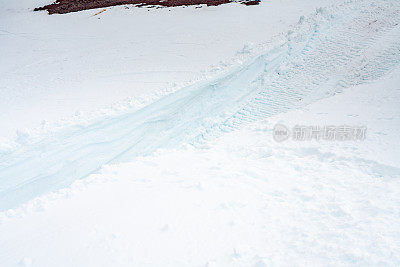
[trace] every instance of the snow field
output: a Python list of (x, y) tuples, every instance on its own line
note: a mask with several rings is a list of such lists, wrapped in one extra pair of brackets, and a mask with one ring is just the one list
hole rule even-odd
[[(240, 130), (233, 131), (212, 142), (207, 142), (201, 147), (188, 146), (178, 150), (160, 150), (152, 156), (140, 157), (129, 163), (105, 166), (99, 173), (77, 181), (70, 187), (31, 201), (17, 209), (1, 213), (0, 233), (2, 245), (0, 257), (6, 267), (29, 261), (34, 266), (108, 265), (125, 266), (129, 265), (176, 266), (267, 266), (271, 265), (300, 266), (342, 265), (351, 266), (395, 266), (399, 264), (400, 216), (398, 209), (400, 202), (400, 176), (398, 132), (400, 116), (398, 105), (400, 99), (399, 70), (395, 70), (390, 76), (368, 85), (361, 85), (347, 89), (343, 93), (300, 109), (271, 117), (265, 121), (254, 123)], [(316, 125), (332, 124), (339, 125), (367, 125), (367, 140), (356, 142), (303, 142), (287, 141), (279, 144), (272, 140), (272, 130), (274, 123)]]
[(129, 161), (139, 155), (148, 155), (161, 148), (176, 148), (184, 144), (198, 144), (252, 121), (263, 119), (275, 114), (306, 105), (320, 99), (334, 94), (349, 85), (368, 82), (381, 76), (395, 67), (400, 58), (399, 52), (400, 46), (399, 5), (395, 5), (396, 1), (376, 4), (362, 1), (352, 1), (325, 8), (318, 9), (310, 18), (303, 19), (291, 30), (286, 42), (277, 44), (264, 54), (259, 55), (229, 72), (213, 80), (201, 82), (182, 89), (159, 100), (141, 109), (101, 120), (88, 125), (75, 125), (56, 132), (31, 143), (22, 141), (24, 145), (14, 151), (4, 153), (0, 170), (0, 209), (4, 210), (15, 207), (37, 196), (68, 186), (74, 181), (96, 172), (105, 164), (124, 162)]

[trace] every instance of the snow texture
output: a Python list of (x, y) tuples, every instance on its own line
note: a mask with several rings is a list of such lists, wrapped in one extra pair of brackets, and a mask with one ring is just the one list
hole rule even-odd
[[(14, 141), (4, 141), (0, 149), (0, 261), (2, 266), (310, 266), (400, 266), (400, 108), (400, 1), (348, 1), (322, 2), (316, 10), (313, 1), (293, 2), (264, 2), (254, 11), (235, 4), (215, 8), (138, 11), (139, 18), (148, 19), (144, 13), (153, 12), (166, 17), (168, 12), (175, 12), (178, 21), (188, 15), (222, 12), (226, 16), (245, 12), (242, 18), (231, 18), (241, 22), (251, 14), (258, 20), (270, 8), (287, 8), (294, 13), (285, 15), (294, 25), (282, 24), (263, 37), (239, 50), (238, 41), (220, 54), (227, 61), (234, 51), (239, 51), (218, 71), (199, 76), (200, 68), (211, 62), (212, 53), (219, 54), (223, 46), (204, 57), (204, 65), (197, 62), (202, 55), (193, 56), (195, 76), (177, 75), (189, 85), (157, 92), (172, 76), (157, 76), (164, 81), (161, 87), (152, 87), (139, 106), (116, 106), (113, 112), (107, 111), (102, 115), (84, 116), (32, 133), (20, 130)], [(285, 141), (280, 143), (273, 141), (272, 128), (278, 123), (291, 127), (298, 125), (355, 125), (367, 127), (367, 138), (362, 141)], [(43, 75), (52, 75), (44, 71), (54, 64), (38, 66), (38, 74), (24, 75), (22, 70), (8, 72), (0, 80), (1, 92), (12, 99), (17, 96), (10, 89), (23, 90), (14, 83), (21, 74), (21, 82)], [(118, 68), (121, 58), (114, 62), (108, 56), (103, 58), (96, 47), (93, 51), (98, 68), (89, 79), (103, 77), (108, 70), (121, 74), (124, 67)], [(92, 13), (86, 11), (50, 19), (63, 25), (78, 17), (77, 26)], [(130, 20), (117, 14), (127, 11), (120, 7), (107, 10), (102, 18), (114, 23)], [(92, 84), (87, 91), (75, 91), (69, 96), (94, 96)], [(13, 43), (8, 30), (1, 30), (0, 38), (9, 45)], [(217, 40), (223, 23), (215, 32), (215, 48), (230, 39)], [(64, 115), (80, 105), (78, 101), (70, 107), (62, 106)], [(48, 18), (42, 13), (29, 16), (32, 21)], [(43, 102), (42, 93), (27, 87), (27, 92), (34, 94)], [(13, 107), (7, 108), (3, 97), (1, 108), (13, 115)], [(121, 94), (109, 101), (119, 101), (130, 94)], [(174, 52), (160, 51), (169, 56), (180, 51), (167, 45)], [(73, 77), (76, 73), (72, 68), (63, 77)], [(256, 36), (238, 31), (238, 37)], [(157, 55), (146, 59), (155, 65)], [(29, 103), (25, 96), (15, 104)], [(101, 101), (95, 100), (93, 107), (101, 108)], [(132, 35), (119, 42), (125, 46)], [(6, 22), (11, 25), (14, 21), (9, 14)], [(113, 77), (106, 86), (116, 85)], [(188, 64), (173, 60), (172, 65)], [(304, 8), (311, 12), (298, 14)], [(16, 124), (24, 124), (17, 116)], [(204, 35), (197, 35), (205, 43)], [(107, 42), (94, 42), (105, 46)]]

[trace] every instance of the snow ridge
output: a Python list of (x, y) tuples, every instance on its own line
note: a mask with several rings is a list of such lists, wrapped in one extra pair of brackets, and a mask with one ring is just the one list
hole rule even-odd
[(349, 86), (371, 81), (389, 72), (399, 62), (400, 36), (399, 16), (400, 8), (397, 1), (390, 3), (371, 3), (367, 1), (351, 1), (328, 9), (318, 9), (315, 15), (307, 19), (301, 19), (298, 26), (287, 34), (287, 42), (279, 45), (218, 79), (190, 86), (169, 95), (139, 110), (112, 118), (107, 118), (87, 126), (71, 126), (35, 143), (26, 145), (11, 153), (1, 156), (0, 175), (0, 210), (13, 208), (35, 197), (67, 186), (77, 179), (83, 178), (97, 171), (105, 164), (124, 162), (140, 155), (148, 155), (161, 148), (175, 148), (186, 143), (197, 144), (252, 121), (263, 119), (269, 116), (306, 105), (320, 99), (334, 94)]

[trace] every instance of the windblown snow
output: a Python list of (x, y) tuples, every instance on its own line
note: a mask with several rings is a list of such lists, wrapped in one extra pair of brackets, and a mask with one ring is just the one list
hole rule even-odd
[[(380, 1), (266, 1), (255, 7), (245, 7), (235, 4), (217, 7), (158, 9), (140, 9), (110, 8), (96, 19), (90, 11), (54, 16), (28, 11), (31, 1), (21, 4), (1, 3), (4, 17), (0, 30), (0, 40), (5, 57), (1, 64), (0, 91), (4, 142), (0, 151), (0, 261), (2, 266), (30, 265), (39, 266), (314, 266), (340, 265), (371, 266), (396, 266), (400, 264), (400, 70), (400, 2), (396, 0)], [(334, 140), (274, 141), (273, 128), (277, 123), (291, 128), (297, 125), (324, 126), (362, 126), (367, 128), (365, 140), (342, 141)], [(21, 127), (33, 128), (41, 119), (54, 120), (34, 130), (19, 131), (14, 140), (10, 133)], [(52, 27), (66, 29), (67, 35), (55, 34)], [(75, 110), (84, 108), (87, 113), (72, 117)], [(17, 57), (19, 47), (25, 48), (26, 57)], [(82, 35), (88, 29), (95, 31), (92, 36)], [(132, 22), (132, 29), (117, 27)], [(100, 35), (99, 30), (117, 30)], [(69, 121), (56, 121), (65, 116), (70, 117)], [(15, 23), (27, 15), (27, 22)]]

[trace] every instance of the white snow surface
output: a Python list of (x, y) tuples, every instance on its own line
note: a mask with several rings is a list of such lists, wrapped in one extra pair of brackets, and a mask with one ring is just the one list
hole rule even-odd
[[(188, 146), (179, 150), (162, 150), (151, 156), (137, 158), (129, 163), (105, 166), (99, 173), (75, 182), (70, 188), (35, 199), (21, 208), (2, 213), (0, 228), (0, 257), (4, 267), (28, 262), (35, 266), (275, 266), (397, 266), (400, 262), (400, 195), (399, 132), (400, 70), (388, 77), (372, 84), (350, 88), (343, 93), (303, 108), (278, 115), (227, 134), (201, 147)], [(358, 142), (303, 142), (287, 141), (279, 144), (273, 140), (271, 128), (277, 123), (322, 125), (327, 124), (368, 125), (367, 140)]]
[(156, 9), (113, 7), (97, 16), (92, 16), (102, 9), (84, 11), (75, 13), (49, 16), (46, 12), (32, 12), (33, 8), (53, 2), (50, 0), (22, 0), (16, 1), (0, 0), (0, 52), (1, 56), (0, 73), (0, 139), (14, 139), (17, 134), (34, 134), (33, 128), (54, 128), (54, 124), (58, 125), (105, 116), (124, 110), (142, 106), (153, 101), (161, 96), (197, 81), (206, 79), (232, 66), (239, 65), (255, 49), (269, 41), (272, 36), (280, 34), (291, 25), (296, 23), (302, 15), (312, 13), (315, 9), (328, 4), (331, 0), (298, 0), (268, 1), (256, 7), (248, 7), (238, 4), (230, 4), (217, 7)]
[[(32, 8), (46, 2), (21, 1), (17, 3), (1, 0), (0, 21), (0, 48), (4, 56), (0, 64), (0, 106), (3, 142), (0, 149), (0, 266), (396, 266), (400, 265), (400, 84), (400, 2), (396, 0), (380, 1), (265, 1), (259, 6), (249, 7), (233, 4), (216, 7), (159, 9), (126, 9), (122, 7), (108, 8), (99, 18), (91, 17), (97, 10), (54, 16), (31, 12)], [(298, 125), (350, 125), (367, 127), (367, 138), (362, 141), (294, 141), (274, 142), (271, 129), (278, 123), (291, 127)], [(25, 127), (31, 130), (19, 131), (15, 138), (11, 132)], [(85, 112), (72, 117), (77, 109)], [(36, 128), (41, 120), (50, 121)]]
[(13, 208), (35, 197), (68, 186), (74, 181), (96, 172), (105, 164), (125, 162), (141, 155), (149, 155), (158, 149), (177, 148), (185, 144), (199, 144), (252, 122), (295, 108), (302, 107), (315, 101), (335, 94), (350, 86), (372, 81), (391, 71), (399, 63), (400, 8), (397, 2), (383, 2), (378, 4), (362, 1), (353, 1), (317, 9), (307, 17), (301, 17), (297, 24), (292, 26), (282, 35), (271, 39), (268, 49), (260, 51), (241, 64), (215, 77), (181, 89), (158, 100), (140, 109), (127, 110), (116, 115), (93, 121), (61, 127), (58, 131), (49, 132), (33, 137), (26, 133), (19, 133), (15, 143), (3, 148), (0, 155), (0, 210)]

